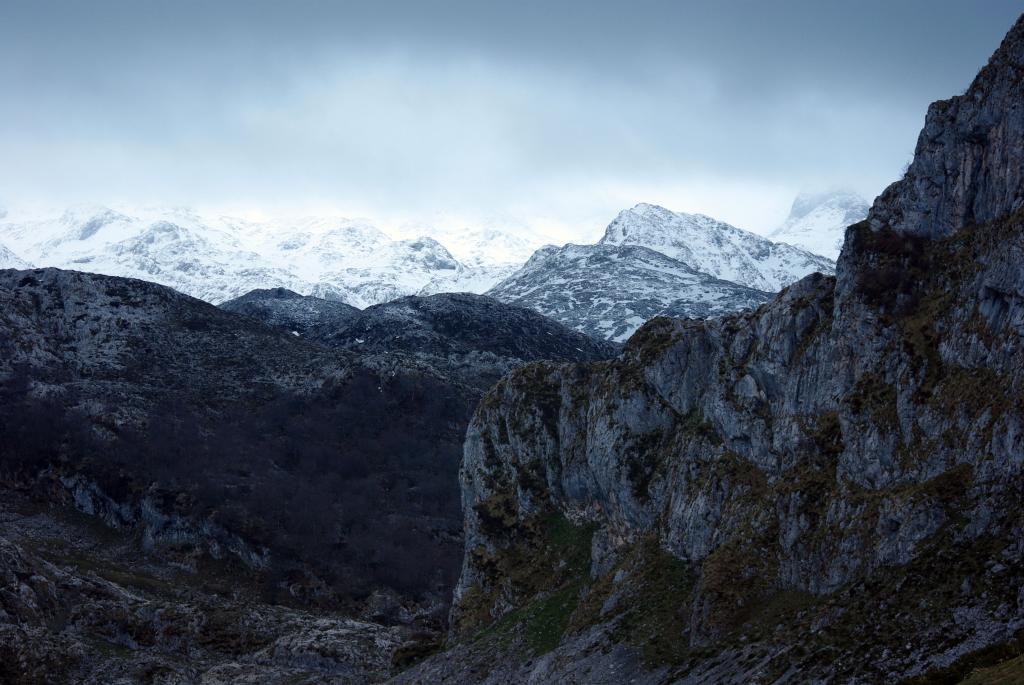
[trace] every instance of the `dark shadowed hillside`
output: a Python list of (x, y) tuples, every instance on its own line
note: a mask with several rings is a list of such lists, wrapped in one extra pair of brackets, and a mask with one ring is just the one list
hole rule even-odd
[[(235, 590), (266, 603), (360, 615), (381, 622), (417, 626), (427, 634), (442, 628), (461, 550), (461, 519), (457, 474), (465, 426), (480, 394), (508, 368), (550, 353), (556, 358), (590, 359), (615, 351), (532, 314), (486, 301), (481, 311), (495, 318), (485, 323), (452, 311), (461, 300), (448, 305), (446, 324), (431, 334), (434, 347), (421, 355), (413, 342), (389, 347), (384, 339), (367, 351), (333, 349), (259, 322), (142, 281), (47, 269), (0, 272), (0, 455), (0, 478), (34, 506), (53, 507), (54, 527), (77, 510), (103, 523), (120, 543), (132, 543), (149, 563), (176, 568), (199, 586), (224, 571), (235, 576)], [(507, 328), (500, 356), (486, 350), (484, 362), (474, 366), (472, 343), (510, 318), (528, 318), (522, 334), (532, 341), (516, 348)], [(49, 553), (83, 571), (68, 535), (67, 546), (51, 545)], [(464, 324), (473, 336), (446, 348), (443, 339)], [(457, 360), (461, 374), (443, 373)], [(108, 569), (112, 561), (89, 561)]]

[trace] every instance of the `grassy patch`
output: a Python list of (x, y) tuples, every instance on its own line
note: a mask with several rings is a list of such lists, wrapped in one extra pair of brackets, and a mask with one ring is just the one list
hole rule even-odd
[(496, 639), (506, 647), (515, 643), (521, 644), (535, 656), (545, 653), (557, 645), (568, 627), (570, 617), (576, 609), (579, 597), (589, 578), (591, 540), (594, 528), (592, 524), (576, 525), (560, 514), (554, 513), (522, 524), (514, 546), (483, 557), (476, 564), (492, 580), (508, 582), (502, 587), (518, 599), (519, 608), (509, 612), (487, 627), (492, 611), (502, 594), (498, 587), (474, 587), (462, 598), (457, 609), (460, 614), (460, 630), (463, 634), (476, 632), (473, 641)]
[(1018, 633), (1015, 640), (990, 646), (965, 655), (949, 666), (932, 670), (920, 676), (905, 680), (903, 685), (1017, 685), (1024, 682), (1024, 633)]
[(853, 391), (847, 400), (851, 409), (854, 414), (867, 416), (875, 420), (883, 430), (895, 430), (899, 424), (896, 405), (897, 397), (894, 385), (886, 381), (884, 377), (879, 374), (869, 372), (862, 375), (858, 380)]
[(578, 604), (581, 583), (574, 583), (548, 595), (534, 600), (525, 606), (507, 614), (480, 635), (483, 640), (493, 636), (502, 647), (508, 647), (518, 640), (534, 655), (542, 655), (554, 649), (559, 643), (569, 625), (570, 619)]
[[(691, 566), (663, 550), (654, 538), (645, 538), (635, 545), (615, 568), (593, 584), (572, 617), (570, 631), (579, 632), (599, 623), (614, 620), (613, 638), (639, 648), (645, 665), (649, 668), (679, 664), (689, 656), (688, 641), (685, 636), (696, 577)], [(614, 596), (614, 601), (606, 616), (602, 614), (602, 607)], [(626, 575), (616, 584), (614, 578), (621, 573)]]
[(1024, 656), (1020, 656), (1001, 664), (973, 671), (961, 684), (965, 685), (1019, 685), (1024, 682)]

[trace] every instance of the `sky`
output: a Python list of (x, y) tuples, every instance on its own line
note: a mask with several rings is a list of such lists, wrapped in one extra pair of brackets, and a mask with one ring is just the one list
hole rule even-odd
[(245, 215), (332, 214), (429, 223), (432, 217), (533, 228), (569, 239), (594, 239), (619, 210), (643, 201), (710, 215), (762, 233), (783, 221), (796, 192), (848, 187), (871, 199), (900, 175), (909, 160), (929, 102), (962, 92), (1022, 11), (1024, 3), (998, 0), (902, 0), (843, 2), (662, 1), (428, 2), (424, 0), (314, 1), (0, 0), (0, 206), (58, 206), (75, 203), (178, 205)]

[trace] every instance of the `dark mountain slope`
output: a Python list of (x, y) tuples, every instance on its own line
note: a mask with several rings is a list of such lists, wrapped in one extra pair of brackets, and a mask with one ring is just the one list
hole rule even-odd
[(610, 358), (619, 352), (621, 346), (579, 333), (529, 309), (503, 303), (489, 297), (465, 293), (445, 293), (428, 296), (408, 296), (361, 310), (337, 310), (332, 303), (315, 297), (294, 295), (287, 291), (253, 291), (221, 308), (237, 311), (281, 330), (293, 331), (308, 341), (333, 348), (345, 349), (361, 357), (387, 358), (389, 354), (398, 354), (407, 361), (433, 370), (437, 375), (462, 388), (477, 399), (506, 373), (529, 360), (584, 361)]
[(619, 360), (588, 365), (538, 364), (511, 373), (481, 402), (468, 431), (462, 473), (467, 552), (454, 601), (452, 647), (399, 678), (398, 682), (797, 683), (959, 682), (973, 668), (1020, 655), (1024, 620), (1024, 532), (1020, 507), (1024, 494), (1024, 221), (1019, 200), (1024, 194), (1024, 129), (1018, 123), (1024, 107), (1024, 17), (965, 94), (933, 106), (908, 175), (879, 198), (868, 221), (849, 227), (836, 278), (808, 276), (756, 311), (703, 322), (657, 319), (637, 331)]
[(490, 353), (500, 357), (524, 360), (594, 360), (610, 358), (619, 350), (618, 346), (574, 331), (555, 321), (526, 308), (506, 304), (489, 297), (465, 293), (445, 293), (425, 297), (411, 296), (367, 308), (341, 331), (324, 337), (325, 343), (350, 349), (380, 352), (400, 351), (444, 357), (474, 353)]
[[(465, 428), (477, 400), (503, 373), (531, 358), (596, 359), (618, 351), (536, 315), (480, 297), (413, 298), (399, 308), (423, 312), (416, 321), (403, 313), (401, 330), (387, 307), (364, 313), (284, 292), (258, 292), (235, 303), (249, 315), (241, 316), (148, 282), (51, 269), (0, 273), (0, 494), (47, 511), (46, 557), (72, 566), (49, 576), (59, 588), (95, 568), (117, 582), (129, 570), (182, 588), (178, 598), (117, 604), (118, 588), (105, 588), (97, 605), (79, 594), (57, 592), (55, 615), (100, 611), (107, 633), (79, 621), (61, 644), (75, 646), (79, 677), (102, 682), (151, 658), (165, 666), (178, 649), (162, 638), (146, 646), (127, 643), (130, 651), (108, 664), (89, 642), (136, 630), (155, 630), (149, 618), (126, 618), (156, 607), (191, 606), (189, 621), (228, 610), (227, 632), (249, 631), (236, 597), (225, 607), (211, 595), (226, 591), (216, 579), (231, 578), (229, 594), (248, 596), (262, 611), (274, 603), (317, 613), (266, 616), (259, 630), (279, 640), (299, 627), (305, 649), (331, 652), (325, 674), (355, 668), (352, 682), (362, 682), (368, 667), (377, 678), (389, 672), (391, 655), (410, 639), (414, 654), (443, 628), (462, 546), (457, 471)], [(18, 606), (5, 608), (22, 628), (14, 656), (28, 658), (25, 648), (46, 633), (47, 620)], [(410, 628), (397, 631), (366, 624), (353, 632), (340, 623), (336, 640), (313, 628), (317, 616), (333, 617), (337, 612)], [(328, 347), (320, 341), (353, 317), (364, 321), (368, 345)], [(306, 661), (279, 663), (244, 646), (245, 659), (275, 663), (263, 681), (289, 681), (293, 670), (319, 672)], [(95, 518), (110, 529), (82, 549), (76, 511)], [(379, 639), (383, 653), (367, 662), (347, 645)], [(202, 653), (204, 668), (215, 668), (227, 657), (219, 647)], [(41, 540), (29, 534), (10, 558), (32, 553)], [(18, 509), (4, 515), (23, 522), (39, 515)]]
[[(270, 595), (282, 590), (283, 576), (300, 572), (322, 583), (323, 602), (343, 604), (382, 583), (415, 595), (442, 591), (451, 581), (452, 558), (458, 547), (458, 503), (454, 475), (463, 428), (477, 393), (437, 376), (432, 369), (394, 354), (388, 358), (361, 357), (311, 344), (162, 287), (139, 281), (48, 269), (0, 272), (0, 368), (4, 409), (0, 434), (4, 473), (31, 478), (42, 470), (86, 511), (100, 515), (112, 525), (141, 528), (149, 542), (193, 565), (209, 555), (234, 557), (264, 575)], [(146, 509), (151, 505), (171, 520), (153, 524)]]
[(239, 297), (220, 304), (220, 308), (256, 319), (270, 326), (307, 337), (320, 331), (339, 328), (359, 314), (360, 310), (343, 302), (302, 295), (285, 288), (274, 288), (253, 290)]
[(619, 346), (578, 333), (532, 310), (504, 303), (489, 297), (467, 293), (444, 293), (427, 296), (409, 296), (369, 307), (361, 311), (344, 304), (276, 289), (254, 291), (219, 306), (223, 309), (244, 314), (273, 327), (296, 332), (306, 339), (331, 347), (348, 349), (359, 354), (404, 353), (424, 358), (433, 357), (444, 359), (454, 356), (485, 355), (516, 361), (547, 360), (563, 361), (574, 360), (585, 361), (609, 358), (618, 352)]

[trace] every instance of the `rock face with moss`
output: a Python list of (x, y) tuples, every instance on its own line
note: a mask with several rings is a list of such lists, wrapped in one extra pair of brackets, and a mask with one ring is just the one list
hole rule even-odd
[(402, 676), (403, 682), (673, 682), (677, 683), (958, 682), (968, 669), (1016, 656), (1024, 623), (1024, 526), (1020, 507), (1024, 492), (1024, 214), (1017, 210), (1024, 195), (1024, 93), (1019, 86), (1024, 39), (1022, 19), (964, 95), (933, 106), (908, 175), (879, 198), (868, 220), (850, 227), (836, 277), (808, 276), (753, 312), (704, 321), (656, 319), (637, 331), (618, 360), (588, 364), (537, 364), (513, 372), (485, 397), (468, 430), (461, 474), (466, 550), (452, 614), (451, 648)]
[(1018, 22), (964, 95), (933, 103), (929, 108), (925, 124), (917, 143), (914, 160), (903, 179), (886, 190), (872, 209), (869, 217), (875, 230), (887, 226), (900, 232), (931, 236), (945, 236), (955, 232), (965, 223), (986, 223), (1024, 207), (1024, 169), (1020, 164), (1024, 149), (1024, 109), (1021, 102), (1021, 84), (1024, 72), (1024, 28)]

